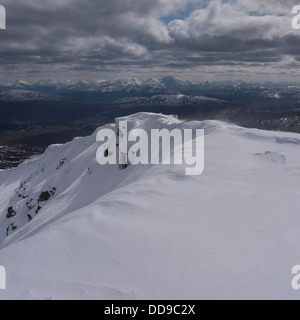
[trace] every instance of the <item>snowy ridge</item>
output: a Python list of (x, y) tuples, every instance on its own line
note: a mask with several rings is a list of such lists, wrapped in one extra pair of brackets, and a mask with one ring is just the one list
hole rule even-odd
[(189, 96), (181, 94), (170, 94), (166, 95), (157, 95), (147, 98), (142, 97), (126, 98), (118, 99), (118, 103), (124, 104), (149, 105), (153, 106), (154, 105), (171, 106), (175, 107), (180, 106), (193, 105), (204, 104), (208, 102), (213, 102), (218, 103), (224, 102), (224, 101), (216, 99), (203, 96)]
[[(3, 211), (2, 217), (6, 216), (6, 223), (2, 223), (2, 229), (0, 229), (0, 243), (7, 237), (3, 243), (8, 242), (19, 234), (18, 230), (36, 217), (52, 199), (70, 197), (70, 192), (75, 192), (76, 196), (70, 203), (71, 207), (77, 209), (84, 203), (89, 204), (114, 189), (122, 182), (122, 178), (130, 179), (130, 173), (135, 175), (141, 172), (133, 167), (122, 173), (117, 166), (108, 165), (102, 168), (96, 161), (96, 153), (100, 144), (96, 142), (96, 131), (93, 136), (85, 138), (77, 138), (65, 145), (53, 145), (48, 148), (43, 156), (37, 159), (28, 161), (19, 167), (16, 171), (22, 172), (23, 179), (20, 183), (18, 178), (17, 187), (15, 187), (7, 207)], [(176, 117), (170, 117), (159, 115), (152, 115), (148, 118), (142, 114), (138, 114), (133, 117), (120, 118), (116, 120), (128, 120), (129, 129), (133, 129), (142, 127), (149, 132), (153, 128), (172, 127), (180, 122)], [(87, 188), (91, 182), (96, 187), (100, 179), (104, 181), (98, 188)], [(117, 132), (116, 125), (108, 125), (107, 128), (113, 128)], [(16, 232), (16, 236), (6, 237)], [(70, 211), (68, 206), (63, 213)], [(82, 190), (86, 190), (89, 195), (82, 192)], [(12, 171), (6, 172), (10, 176)]]
[[(203, 176), (186, 177), (182, 166), (130, 166), (124, 170), (119, 170), (118, 166), (100, 166), (96, 161), (96, 152), (99, 144), (96, 140), (97, 131), (90, 137), (78, 138), (67, 144), (50, 146), (42, 157), (30, 160), (13, 170), (0, 172), (0, 264), (5, 266), (8, 272), (7, 291), (0, 291), (0, 299), (18, 298), (23, 299), (160, 299), (243, 298), (247, 299), (268, 298), (300, 298), (290, 287), (292, 266), (299, 263), (299, 215), (300, 135), (295, 134), (246, 129), (219, 121), (183, 122), (172, 116), (144, 113), (126, 117), (131, 128), (142, 128), (148, 131), (154, 128), (193, 128), (206, 129), (206, 167)], [(116, 129), (115, 123), (106, 128)]]

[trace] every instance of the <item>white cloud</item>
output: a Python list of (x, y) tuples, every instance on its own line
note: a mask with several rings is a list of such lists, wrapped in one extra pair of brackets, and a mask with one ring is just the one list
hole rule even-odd
[(249, 41), (258, 39), (265, 40), (270, 40), (276, 37), (284, 36), (292, 33), (291, 25), (290, 12), (286, 12), (285, 16), (271, 15), (272, 14), (259, 15), (258, 12), (267, 12), (265, 5), (254, 2), (250, 7), (248, 4), (247, 8), (256, 11), (257, 15), (244, 10), (244, 1), (240, 0), (236, 2), (232, 1), (224, 4), (221, 0), (212, 0), (208, 6), (199, 10), (195, 10), (189, 17), (184, 20), (176, 20), (171, 22), (168, 27), (171, 37), (177, 40), (188, 39), (192, 41), (199, 41), (204, 34), (211, 37), (220, 37), (225, 36), (232, 37), (236, 37), (244, 41)]
[[(198, 67), (202, 70), (221, 70), (227, 68), (241, 70), (260, 68), (284, 68), (291, 61), (300, 61), (300, 34), (291, 28), (291, 9), (296, 4), (294, 0), (160, 0), (43, 0), (2, 0), (1, 4), (7, 7), (8, 29), (1, 35), (0, 52), (0, 61), (2, 73), (15, 73), (17, 69), (24, 73), (36, 70), (84, 70), (110, 69), (120, 73), (127, 72), (131, 67), (131, 72), (148, 72), (150, 77), (155, 72), (171, 73), (175, 70), (179, 73), (196, 71)], [(166, 25), (162, 18), (167, 17), (179, 17)], [(189, 3), (189, 10), (184, 10)], [(285, 60), (285, 65), (279, 62)]]
[(88, 55), (93, 55), (94, 57), (110, 59), (116, 57), (114, 56), (119, 56), (120, 58), (137, 57), (145, 56), (147, 53), (147, 49), (143, 46), (132, 42), (125, 38), (116, 39), (106, 36), (100, 37), (83, 37), (71, 38), (62, 50), (68, 52), (72, 51), (76, 54), (90, 56)]

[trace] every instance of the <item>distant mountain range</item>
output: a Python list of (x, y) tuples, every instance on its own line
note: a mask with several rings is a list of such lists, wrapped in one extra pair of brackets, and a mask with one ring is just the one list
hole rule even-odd
[(295, 84), (263, 82), (255, 83), (248, 83), (241, 81), (199, 82), (177, 79), (170, 76), (166, 76), (159, 80), (151, 78), (147, 80), (134, 79), (121, 79), (114, 81), (101, 80), (93, 81), (79, 80), (81, 81), (73, 81), (69, 80), (65, 81), (43, 80), (33, 83), (21, 80), (11, 82), (7, 81), (0, 84), (0, 101), (9, 102), (39, 102), (44, 101), (48, 102), (58, 101), (65, 102), (77, 100), (84, 101), (110, 101), (117, 105), (146, 106), (167, 106), (171, 107), (188, 105), (192, 106), (233, 102), (244, 103), (252, 100), (253, 95), (257, 103), (257, 98), (271, 100), (280, 99), (281, 95), (290, 96), (299, 96), (299, 86)]
[(32, 91), (12, 89), (13, 90), (9, 90), (1, 92), (0, 93), (0, 100), (12, 102), (16, 102), (37, 101), (46, 100), (53, 101), (60, 101), (68, 99), (66, 98), (68, 97), (57, 96), (57, 95), (41, 93)]
[(43, 93), (54, 94), (65, 94), (74, 92), (101, 93), (123, 92), (129, 94), (170, 94), (192, 92), (201, 90), (220, 89), (218, 90), (231, 88), (235, 90), (241, 90), (246, 88), (265, 89), (277, 87), (280, 85), (269, 82), (249, 83), (241, 81), (209, 82), (200, 82), (181, 80), (168, 76), (166, 76), (160, 80), (151, 78), (147, 80), (131, 79), (122, 79), (114, 81), (99, 80), (97, 81), (85, 81), (87, 80), (73, 81), (70, 80), (64, 81), (44, 80), (33, 83), (20, 80), (13, 82), (5, 81), (7, 82), (0, 83), (0, 91), (15, 90), (24, 90)]
[(75, 136), (83, 136), (89, 134), (100, 125), (112, 121), (117, 117), (140, 112), (152, 112), (168, 114), (176, 114), (180, 119), (193, 120), (216, 119), (230, 122), (243, 126), (262, 129), (300, 132), (300, 85), (291, 83), (275, 83), (267, 82), (249, 83), (238, 81), (201, 82), (177, 79), (169, 75), (160, 79), (121, 79), (114, 81), (101, 80), (95, 81), (88, 81), (84, 80), (76, 81), (44, 80), (33, 83), (21, 80), (17, 81), (0, 83), (0, 145), (9, 145), (13, 144), (31, 146), (45, 147), (53, 143), (62, 143), (70, 140)]

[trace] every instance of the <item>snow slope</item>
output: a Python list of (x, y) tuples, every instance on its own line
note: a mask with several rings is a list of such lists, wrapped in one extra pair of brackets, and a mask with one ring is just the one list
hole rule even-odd
[[(299, 299), (300, 293), (291, 289), (292, 266), (299, 264), (300, 217), (299, 213), (300, 135), (290, 133), (270, 132), (242, 128), (219, 121), (181, 122), (176, 117), (144, 113), (127, 117), (132, 128), (143, 128), (148, 131), (152, 128), (193, 128), (206, 129), (206, 167), (203, 175), (194, 177), (185, 176), (183, 166), (130, 166), (124, 170), (119, 170), (117, 166), (99, 166), (96, 161), (96, 151), (100, 144), (96, 140), (96, 133), (90, 137), (76, 139), (68, 144), (51, 146), (42, 157), (28, 161), (15, 170), (0, 172), (0, 264), (7, 268), (7, 291), (0, 291), (0, 299), (218, 299)], [(17, 215), (7, 219), (8, 207), (12, 207)], [(117, 130), (113, 124), (105, 127)], [(9, 237), (5, 236), (9, 225)], [(33, 217), (28, 223), (28, 214)], [(13, 230), (11, 223), (18, 228)], [(35, 213), (38, 206), (42, 208)]]

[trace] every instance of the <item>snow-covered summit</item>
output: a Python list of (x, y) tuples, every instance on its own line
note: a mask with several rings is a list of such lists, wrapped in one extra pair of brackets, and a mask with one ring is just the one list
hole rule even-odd
[[(205, 172), (202, 176), (186, 177), (182, 166), (145, 165), (131, 166), (122, 171), (117, 165), (100, 166), (96, 160), (96, 153), (100, 143), (96, 141), (97, 130), (91, 137), (77, 138), (67, 144), (50, 146), (42, 157), (27, 161), (16, 169), (0, 172), (0, 264), (5, 266), (8, 274), (6, 291), (0, 291), (0, 299), (69, 299), (151, 299), (254, 298), (300, 298), (291, 287), (291, 268), (299, 262), (299, 209), (300, 135), (291, 133), (267, 132), (254, 129), (246, 129), (219, 121), (183, 122), (174, 117), (157, 114), (140, 113), (124, 118), (130, 122), (130, 128), (142, 128), (148, 131), (153, 128), (205, 129)], [(117, 131), (115, 123), (105, 126)]]

